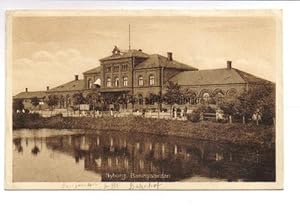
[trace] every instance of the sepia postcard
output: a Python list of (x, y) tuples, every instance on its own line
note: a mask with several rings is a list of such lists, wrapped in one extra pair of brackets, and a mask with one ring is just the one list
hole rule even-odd
[(282, 12), (278, 10), (169, 10), (112, 10), (78, 11), (20, 11), (7, 11), (6, 43), (7, 66), (6, 79), (6, 114), (5, 167), (6, 189), (92, 189), (115, 190), (186, 190), (209, 189), (279, 189), (283, 188), (282, 55)]

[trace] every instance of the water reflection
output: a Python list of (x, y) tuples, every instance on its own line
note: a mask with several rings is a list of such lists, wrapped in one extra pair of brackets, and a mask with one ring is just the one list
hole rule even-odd
[[(101, 177), (101, 181), (181, 181), (179, 180), (189, 181), (201, 177), (213, 178), (219, 180), (235, 181), (239, 180), (250, 181), (274, 181), (275, 177), (275, 152), (273, 148), (260, 149), (254, 146), (244, 147), (227, 144), (226, 145), (189, 139), (169, 137), (160, 137), (153, 135), (133, 134), (114, 132), (101, 132), (97, 134), (80, 134), (45, 137), (15, 138), (13, 141), (15, 146), (14, 163), (17, 167), (22, 167), (21, 160), (27, 156), (33, 156), (38, 159), (41, 154), (46, 153), (50, 155), (41, 157), (43, 168), (48, 161), (55, 159), (56, 167), (53, 176), (57, 173), (67, 173), (66, 165), (68, 165), (69, 176), (73, 176), (76, 167), (81, 170), (90, 172)], [(76, 177), (76, 181), (89, 180), (83, 172), (81, 175)], [(29, 169), (32, 171), (39, 171), (39, 161), (37, 160), (37, 164)], [(73, 158), (72, 166), (64, 161), (67, 157)], [(82, 169), (78, 166), (82, 162), (83, 166)], [(22, 152), (30, 149), (30, 153)], [(63, 156), (54, 154), (64, 154)]]

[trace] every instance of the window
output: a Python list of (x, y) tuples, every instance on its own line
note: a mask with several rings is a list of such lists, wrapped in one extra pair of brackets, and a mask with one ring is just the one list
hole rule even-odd
[(92, 83), (91, 79), (88, 79), (88, 89), (91, 89), (92, 87)]
[(119, 70), (119, 65), (115, 65), (113, 68), (114, 72), (118, 72)]
[(219, 92), (215, 95), (215, 99), (217, 102), (221, 102), (223, 100), (224, 96), (221, 92)]
[(123, 85), (124, 87), (128, 86), (128, 77), (123, 77)]
[(111, 66), (107, 67), (106, 71), (109, 72), (111, 72), (111, 67), (109, 67)]
[(139, 86), (143, 86), (143, 78), (144, 77), (140, 76), (138, 78), (138, 84)]
[(155, 79), (154, 75), (150, 75), (149, 78), (149, 85), (152, 86), (155, 84)]
[(231, 97), (235, 97), (237, 93), (237, 90), (233, 88), (229, 89), (227, 92), (227, 96)]
[(107, 78), (106, 85), (107, 87), (111, 87), (111, 78)]
[(206, 101), (208, 101), (210, 97), (209, 93), (204, 93), (203, 95), (203, 99)]
[(126, 64), (122, 64), (121, 70), (123, 71), (127, 71), (128, 69), (128, 65)]
[(115, 87), (119, 87), (119, 78), (117, 76), (114, 81), (115, 85)]

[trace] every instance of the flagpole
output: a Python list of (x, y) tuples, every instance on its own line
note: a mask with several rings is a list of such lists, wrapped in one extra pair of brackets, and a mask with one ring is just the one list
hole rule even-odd
[(130, 44), (131, 40), (131, 38), (130, 35), (131, 37), (130, 30), (130, 23), (129, 26), (129, 50), (131, 50), (131, 42)]

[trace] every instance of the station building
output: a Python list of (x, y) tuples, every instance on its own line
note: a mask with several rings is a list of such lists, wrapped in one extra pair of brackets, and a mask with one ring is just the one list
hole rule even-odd
[(84, 96), (93, 91), (95, 91), (103, 97), (123, 97), (127, 95), (134, 95), (137, 99), (137, 107), (141, 108), (146, 106), (145, 98), (152, 94), (162, 94), (166, 91), (166, 87), (169, 81), (177, 84), (184, 89), (192, 90), (195, 95), (192, 101), (186, 101), (187, 105), (194, 105), (200, 103), (201, 100), (207, 100), (212, 97), (235, 97), (247, 90), (254, 85), (275, 85), (271, 82), (260, 78), (235, 68), (233, 68), (231, 61), (224, 62), (224, 68), (204, 70), (200, 70), (195, 67), (185, 64), (175, 60), (172, 52), (167, 52), (165, 56), (157, 54), (148, 54), (140, 50), (131, 49), (123, 52), (116, 45), (110, 55), (99, 60), (99, 66), (84, 72), (83, 73), (83, 79), (79, 79), (79, 75), (75, 75), (74, 80), (51, 89), (48, 88), (44, 91), (29, 92), (26, 87), (26, 91), (16, 95), (13, 99), (23, 99), (25, 108), (34, 109), (30, 104), (30, 98), (37, 97), (42, 101), (46, 101), (49, 95), (57, 95), (60, 99), (57, 108), (70, 108), (73, 104), (72, 98), (73, 94), (81, 92)]

